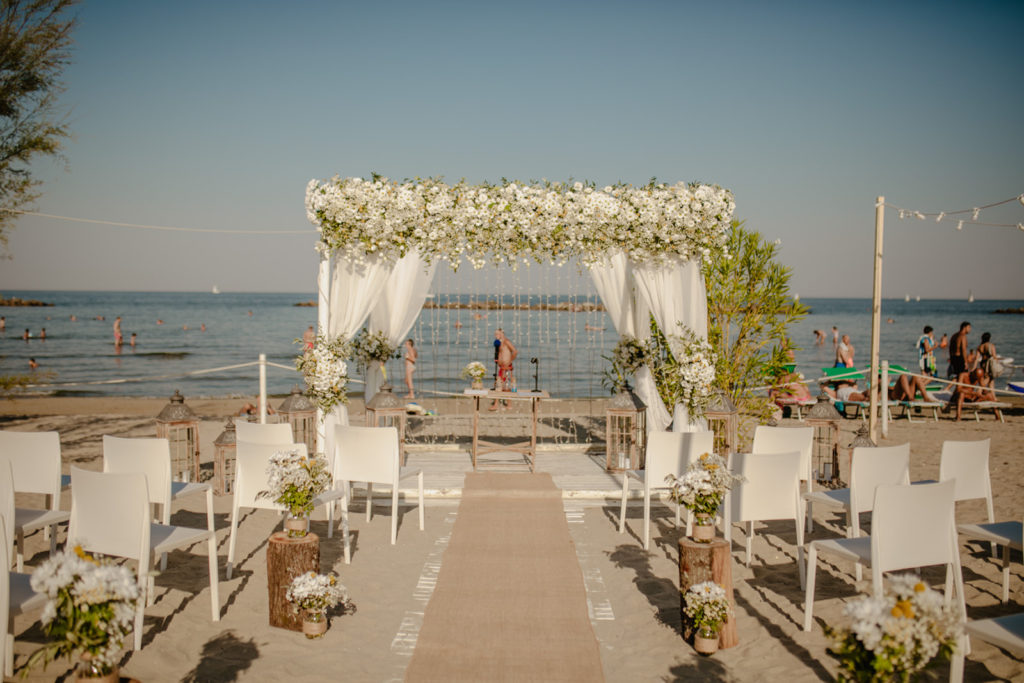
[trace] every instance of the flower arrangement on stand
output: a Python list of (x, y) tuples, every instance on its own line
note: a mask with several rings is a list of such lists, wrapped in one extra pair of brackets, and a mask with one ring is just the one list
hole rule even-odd
[(280, 451), (271, 456), (267, 469), (268, 479), (268, 490), (262, 491), (258, 494), (286, 507), (290, 516), (285, 521), (285, 528), (290, 538), (300, 538), (308, 533), (309, 515), (314, 508), (314, 499), (329, 488), (333, 482), (326, 457), (319, 453), (308, 455), (302, 450), (296, 449), (288, 451)]
[(307, 387), (307, 394), (323, 412), (328, 412), (337, 405), (347, 403), (348, 365), (346, 361), (352, 356), (351, 343), (342, 336), (334, 337), (318, 336), (312, 349), (307, 351), (296, 358), (296, 368), (303, 374)]
[(712, 654), (718, 650), (719, 632), (721, 626), (732, 614), (725, 588), (711, 581), (707, 581), (691, 586), (684, 595), (685, 605), (684, 612), (692, 621), (695, 629), (694, 644), (696, 651), (702, 654)]
[(646, 364), (649, 353), (647, 346), (636, 337), (629, 335), (623, 335), (612, 351), (610, 356), (603, 357), (611, 363), (611, 367), (604, 372), (603, 384), (609, 388), (613, 394), (621, 390), (627, 383), (627, 377), (632, 375)]
[(350, 604), (345, 586), (338, 582), (338, 577), (332, 573), (323, 575), (310, 571), (296, 577), (289, 586), (286, 593), (286, 598), (292, 605), (296, 613), (303, 614), (303, 632), (307, 638), (313, 639), (321, 637), (325, 634), (328, 626), (326, 612), (341, 603), (347, 608)]
[(461, 377), (472, 380), (472, 389), (483, 389), (482, 379), (486, 376), (487, 371), (484, 365), (478, 361), (472, 361), (465, 366), (460, 373)]
[(676, 362), (667, 368), (667, 380), (675, 395), (675, 402), (681, 403), (686, 407), (691, 420), (702, 417), (712, 395), (712, 385), (715, 379), (717, 357), (707, 340), (699, 337), (689, 329), (685, 329), (681, 334), (668, 336), (668, 344), (673, 351)]
[(695, 515), (696, 519), (693, 531), (693, 541), (710, 542), (714, 537), (713, 519), (724, 498), (726, 492), (731, 489), (734, 483), (741, 482), (743, 478), (729, 471), (725, 461), (717, 454), (705, 453), (689, 465), (687, 472), (680, 479), (671, 473), (664, 478), (670, 489), (670, 497)]
[(827, 653), (839, 662), (841, 668), (836, 680), (878, 683), (890, 681), (906, 681), (936, 662), (949, 659), (953, 653), (962, 630), (957, 609), (944, 603), (943, 596), (920, 581), (917, 577), (908, 574), (890, 577), (884, 598), (862, 597), (848, 603), (844, 608), (844, 615), (852, 622), (849, 629), (825, 627), (826, 634), (834, 641)]
[(370, 332), (367, 328), (363, 328), (355, 337), (352, 342), (353, 356), (364, 368), (369, 367), (371, 363), (376, 362), (380, 364), (381, 373), (385, 384), (387, 381), (386, 362), (394, 356), (398, 347), (390, 342), (384, 331)]
[(132, 631), (136, 607), (140, 592), (135, 573), (129, 568), (96, 559), (83, 551), (80, 546), (74, 546), (44, 561), (33, 573), (31, 579), (32, 589), (47, 596), (48, 600), (41, 617), (43, 628), (50, 642), (32, 654), (28, 662), (29, 668), (40, 663), (44, 666), (62, 656), (80, 658), (78, 673), (79, 679), (117, 680), (118, 657), (128, 633)]

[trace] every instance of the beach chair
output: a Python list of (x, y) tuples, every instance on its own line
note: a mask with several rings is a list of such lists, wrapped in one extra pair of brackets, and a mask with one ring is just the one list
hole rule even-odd
[[(623, 484), (620, 508), (619, 533), (624, 533), (627, 501), (631, 480), (637, 480), (643, 487), (643, 547), (648, 550), (650, 538), (650, 520), (651, 492), (655, 490), (668, 490), (669, 486), (665, 479), (670, 474), (681, 478), (686, 472), (690, 463), (702, 454), (713, 452), (713, 431), (679, 432), (651, 431), (647, 436), (645, 470), (626, 470), (623, 474)], [(678, 527), (680, 520), (680, 506), (677, 502), (675, 508), (675, 522)], [(691, 533), (692, 515), (688, 514), (687, 533)]]
[[(801, 453), (801, 480), (805, 483), (806, 492), (812, 491), (813, 473), (812, 451), (814, 435), (814, 427), (775, 427), (760, 425), (755, 430), (751, 452), (757, 454), (786, 453), (796, 451)], [(813, 522), (808, 514), (808, 531), (813, 531)], [(730, 540), (730, 536), (726, 533), (726, 541)]]
[(736, 483), (728, 494), (730, 510), (729, 523), (746, 523), (746, 567), (750, 564), (755, 521), (784, 520), (794, 520), (796, 529), (797, 565), (802, 587), (804, 583), (804, 504), (800, 489), (803, 457), (799, 450), (787, 453), (769, 454), (736, 454), (731, 457), (730, 469), (745, 480)]
[(818, 554), (823, 553), (871, 567), (873, 593), (877, 598), (883, 594), (883, 573), (937, 565), (946, 566), (945, 598), (948, 605), (952, 599), (951, 585), (955, 588), (962, 618), (966, 620), (966, 608), (960, 559), (954, 519), (953, 481), (932, 484), (910, 485), (880, 485), (874, 493), (872, 534), (868, 537), (819, 540), (810, 542), (807, 555), (808, 564), (805, 597), (804, 631), (811, 631)]
[[(238, 441), (236, 445), (236, 461), (235, 478), (232, 494), (232, 508), (230, 526), (226, 578), (231, 579), (233, 572), (238, 527), (242, 509), (257, 509), (272, 510), (281, 513), (287, 512), (287, 508), (259, 494), (268, 488), (268, 476), (267, 471), (270, 459), (276, 452), (297, 450), (304, 454), (308, 453), (306, 443), (273, 444)], [(314, 508), (327, 507), (328, 538), (333, 538), (333, 503), (344, 494), (335, 488), (324, 492), (315, 498), (313, 502)]]
[(14, 643), (13, 620), (15, 616), (42, 608), (47, 600), (45, 595), (34, 592), (30, 585), (30, 574), (10, 572), (10, 552), (14, 523), (14, 490), (12, 485), (13, 475), (10, 462), (0, 458), (0, 567), (0, 645), (3, 649), (4, 677), (13, 677), (13, 647)]
[[(977, 638), (1009, 652), (1019, 659), (1024, 657), (1024, 612), (1000, 617), (970, 621), (969, 619), (964, 626), (965, 641), (972, 637)], [(951, 665), (950, 681), (954, 683), (961, 683), (963, 679), (965, 654), (969, 654), (969, 642), (965, 642), (953, 655)]]
[(1005, 422), (1003, 411), (1012, 407), (1011, 403), (999, 401), (990, 401), (966, 402), (963, 403), (963, 411), (971, 411), (976, 421), (980, 422), (980, 413), (983, 411), (993, 411), (994, 418), (1003, 423)]
[(10, 460), (13, 479), (13, 490), (19, 493), (41, 494), (45, 496), (43, 509), (23, 507), (16, 507), (14, 513), (13, 532), (17, 547), (16, 562), (18, 572), (24, 569), (24, 538), (26, 534), (43, 528), (49, 536), (51, 556), (56, 547), (57, 526), (68, 521), (71, 513), (60, 509), (60, 494), (62, 486), (60, 440), (57, 432), (18, 432), (5, 430), (0, 432), (0, 454)]
[[(846, 534), (848, 538), (858, 538), (860, 534), (860, 514), (872, 511), (875, 498), (875, 489), (880, 485), (909, 485), (909, 467), (910, 443), (889, 447), (856, 447), (851, 456), (850, 484), (848, 488), (819, 490), (803, 494), (807, 504), (807, 514), (809, 518), (813, 515), (813, 505), (818, 504), (845, 509), (847, 520)], [(856, 578), (861, 581), (862, 571), (859, 563), (855, 569)]]
[[(170, 525), (172, 502), (191, 495), (205, 494), (206, 502), (207, 529), (214, 534), (213, 491), (209, 483), (172, 482), (170, 446), (166, 438), (122, 438), (103, 435), (103, 472), (140, 472), (146, 476), (150, 502), (160, 510), (160, 523)], [(167, 556), (162, 554), (160, 564), (161, 571), (166, 569)]]
[(781, 396), (774, 399), (774, 403), (780, 408), (790, 408), (796, 416), (796, 420), (803, 420), (802, 409), (811, 407), (817, 403), (816, 398), (798, 399), (794, 397), (785, 397)]
[(235, 424), (236, 436), (236, 442), (243, 441), (249, 443), (264, 444), (290, 445), (294, 440), (292, 428), (289, 423), (264, 424), (241, 421)]
[(79, 543), (85, 551), (137, 560), (140, 594), (137, 607), (134, 631), (134, 649), (141, 649), (145, 606), (150, 602), (148, 577), (153, 558), (175, 549), (185, 549), (203, 541), (207, 542), (208, 564), (212, 621), (220, 621), (216, 534), (208, 530), (151, 523), (151, 507), (146, 475), (140, 472), (123, 473), (95, 472), (72, 467), (72, 499), (69, 535), (70, 542)]
[(351, 557), (348, 509), (351, 490), (354, 482), (366, 483), (366, 521), (372, 520), (373, 484), (391, 486), (391, 544), (395, 545), (397, 538), (400, 481), (417, 476), (418, 493), (419, 529), (424, 531), (424, 486), (423, 471), (402, 468), (400, 464), (400, 452), (397, 429), (393, 427), (362, 427), (339, 425), (335, 428), (335, 456), (333, 472), (335, 487), (344, 492), (342, 496), (342, 521), (345, 561), (350, 564)]

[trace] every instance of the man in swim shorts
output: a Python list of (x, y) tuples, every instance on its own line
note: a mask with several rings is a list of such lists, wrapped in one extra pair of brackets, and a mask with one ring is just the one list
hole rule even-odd
[[(506, 336), (501, 328), (498, 328), (495, 333), (496, 341), (501, 343), (497, 346), (496, 355), (496, 362), (498, 366), (498, 389), (508, 390), (513, 387), (515, 382), (513, 374), (513, 362), (518, 355), (518, 351), (512, 342)], [(496, 410), (499, 402), (495, 400), (488, 410)]]
[(958, 377), (968, 369), (969, 356), (968, 335), (971, 329), (971, 324), (965, 320), (960, 326), (959, 331), (955, 333), (950, 339), (949, 348), (949, 377)]

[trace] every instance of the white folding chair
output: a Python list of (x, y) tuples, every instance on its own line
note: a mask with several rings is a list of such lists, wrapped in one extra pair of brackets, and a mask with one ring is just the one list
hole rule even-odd
[(289, 445), (293, 443), (294, 439), (291, 425), (287, 423), (265, 424), (240, 421), (235, 423), (236, 435), (236, 442), (241, 441), (258, 444), (266, 444)]
[[(690, 463), (702, 454), (713, 452), (713, 431), (679, 432), (652, 431), (648, 435), (644, 470), (628, 470), (624, 472), (620, 510), (619, 533), (625, 533), (625, 517), (630, 481), (634, 479), (640, 482), (644, 489), (643, 508), (644, 520), (643, 545), (644, 549), (649, 549), (651, 494), (652, 490), (667, 490), (669, 486), (664, 479), (670, 474), (679, 477), (684, 475)], [(680, 519), (680, 505), (676, 503), (675, 522), (678, 527)], [(689, 534), (693, 516), (688, 514), (687, 530)]]
[[(989, 643), (1009, 652), (1019, 658), (1024, 657), (1024, 612), (1000, 617), (971, 621), (967, 621), (964, 629), (966, 637), (974, 637)], [(950, 682), (959, 683), (963, 680), (964, 657), (967, 643), (953, 654), (951, 669)]]
[(14, 538), (17, 545), (16, 563), (19, 572), (24, 570), (24, 538), (26, 534), (43, 528), (49, 536), (51, 554), (55, 551), (57, 526), (68, 521), (70, 513), (60, 509), (61, 475), (61, 457), (59, 436), (57, 432), (17, 432), (0, 430), (0, 454), (10, 459), (13, 475), (13, 487), (16, 492), (46, 495), (45, 509), (19, 507), (15, 509), (13, 523)]
[(366, 518), (368, 522), (372, 518), (373, 484), (392, 486), (391, 513), (391, 545), (396, 544), (398, 523), (399, 482), (415, 475), (418, 483), (419, 529), (424, 530), (424, 482), (422, 470), (405, 469), (400, 466), (400, 452), (397, 429), (393, 427), (363, 427), (340, 425), (335, 427), (335, 458), (333, 472), (335, 487), (345, 492), (342, 501), (342, 523), (345, 559), (349, 564), (351, 557), (348, 521), (348, 507), (352, 482), (364, 482), (366, 486)]
[(930, 484), (910, 485), (882, 485), (877, 487), (873, 507), (872, 533), (869, 537), (817, 540), (809, 543), (805, 603), (804, 631), (811, 629), (818, 552), (830, 554), (859, 564), (867, 564), (871, 566), (873, 591), (876, 596), (881, 596), (883, 591), (882, 574), (888, 572), (937, 565), (946, 565), (945, 599), (948, 605), (952, 596), (951, 586), (955, 586), (962, 618), (967, 618), (959, 551), (954, 518), (953, 481)]
[(141, 649), (144, 609), (149, 602), (149, 575), (153, 557), (180, 548), (186, 548), (203, 541), (207, 542), (212, 621), (220, 621), (216, 534), (208, 530), (152, 523), (146, 475), (139, 472), (125, 473), (94, 472), (72, 467), (72, 504), (69, 532), (69, 543), (79, 543), (87, 551), (137, 560), (140, 591), (135, 623), (134, 649)]
[(10, 573), (10, 553), (14, 514), (14, 490), (12, 484), (13, 477), (9, 459), (0, 458), (0, 645), (3, 649), (4, 677), (13, 677), (14, 616), (42, 608), (46, 601), (45, 595), (34, 592), (30, 585), (30, 574)]
[[(240, 512), (243, 508), (272, 510), (283, 513), (288, 509), (259, 493), (268, 489), (268, 476), (267, 471), (270, 459), (276, 453), (282, 451), (299, 451), (305, 455), (308, 451), (305, 443), (295, 443), (281, 444), (238, 441), (236, 445), (236, 465), (233, 492), (226, 577), (230, 579), (233, 573), (237, 531), (240, 520)], [(333, 502), (342, 496), (343, 492), (333, 489), (323, 493), (313, 501), (315, 507), (327, 506), (328, 518), (328, 538), (333, 537)]]
[[(909, 467), (910, 443), (887, 447), (858, 447), (854, 449), (851, 460), (850, 488), (826, 489), (803, 494), (808, 506), (807, 515), (811, 518), (813, 505), (818, 504), (845, 509), (847, 522), (846, 536), (853, 539), (860, 535), (860, 514), (872, 512), (877, 486), (885, 484), (909, 485)], [(857, 565), (855, 575), (858, 581), (862, 578), (861, 566)]]
[(795, 521), (798, 572), (803, 586), (804, 580), (803, 554), (804, 550), (804, 504), (800, 490), (800, 486), (803, 458), (800, 452), (776, 454), (736, 454), (732, 457), (731, 470), (745, 479), (735, 484), (729, 494), (730, 523), (746, 523), (746, 566), (750, 564), (755, 521), (790, 520)]

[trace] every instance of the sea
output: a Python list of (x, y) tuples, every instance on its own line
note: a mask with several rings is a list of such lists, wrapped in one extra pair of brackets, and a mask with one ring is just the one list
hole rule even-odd
[[(10, 291), (0, 296), (40, 300), (54, 305), (43, 307), (0, 307), (6, 328), (0, 335), (0, 374), (30, 374), (36, 377), (31, 393), (60, 396), (168, 397), (177, 389), (187, 397), (208, 398), (251, 397), (259, 392), (259, 354), (268, 359), (267, 384), (270, 395), (286, 395), (302, 378), (293, 368), (303, 331), (316, 323), (316, 306), (305, 305), (316, 297), (301, 293)], [(520, 350), (515, 372), (519, 388), (541, 388), (560, 398), (597, 398), (609, 395), (601, 376), (608, 367), (606, 357), (619, 339), (605, 311), (591, 310), (600, 300), (593, 291), (576, 294), (472, 294), (432, 293), (410, 333), (420, 354), (414, 379), (418, 397), (460, 395), (467, 382), (458, 375), (467, 362), (477, 360), (492, 368), (494, 331), (499, 326)], [(971, 322), (970, 344), (976, 347), (983, 332), (990, 332), (999, 354), (1024, 367), (1024, 315), (998, 314), (993, 311), (1024, 306), (1022, 300), (921, 300), (885, 299), (882, 305), (881, 358), (911, 368), (917, 368), (916, 342), (926, 324), (933, 326), (938, 337), (955, 332), (963, 320)], [(851, 336), (858, 368), (867, 364), (870, 352), (871, 300), (862, 298), (803, 298), (811, 313), (790, 329), (790, 336), (799, 347), (796, 356), (799, 371), (811, 379), (834, 361), (831, 326)], [(390, 380), (404, 393), (403, 362), (399, 357), (386, 364)], [(126, 344), (118, 348), (113, 344), (113, 321), (120, 315)], [(826, 344), (814, 344), (814, 329), (826, 331)], [(997, 387), (1021, 376), (1020, 370), (997, 381)], [(458, 308), (491, 301), (492, 309)], [(351, 386), (353, 395), (362, 392), (358, 381)], [(939, 356), (940, 374), (945, 370), (945, 356)], [(29, 358), (38, 362), (38, 369), (29, 369)], [(135, 346), (126, 343), (135, 332)]]

